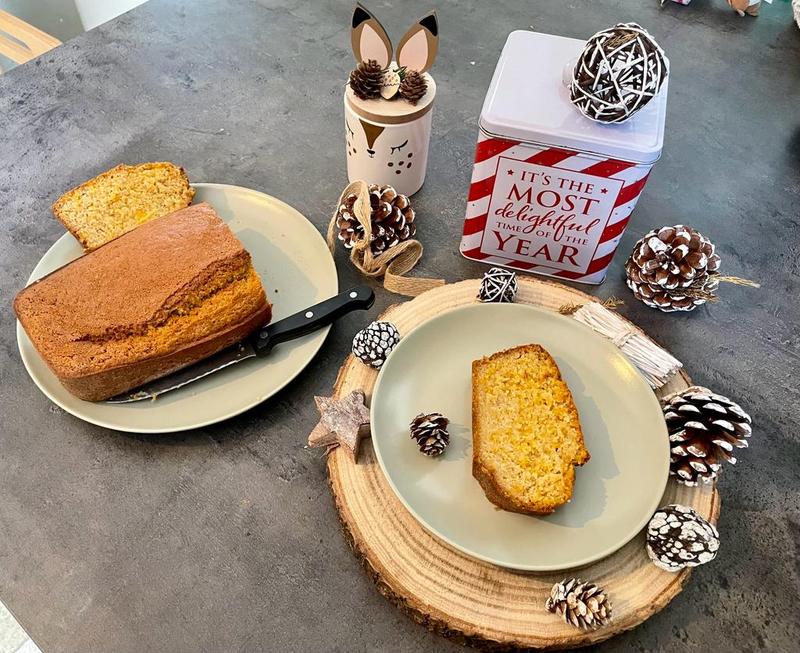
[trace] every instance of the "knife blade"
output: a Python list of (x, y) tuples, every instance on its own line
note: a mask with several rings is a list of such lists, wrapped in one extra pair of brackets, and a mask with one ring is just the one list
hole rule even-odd
[(221, 370), (249, 359), (268, 355), (273, 347), (287, 341), (301, 337), (329, 325), (340, 317), (355, 310), (367, 310), (373, 305), (375, 297), (373, 292), (368, 286), (357, 286), (286, 318), (263, 327), (241, 342), (225, 349), (199, 362), (164, 377), (148, 383), (136, 389), (105, 400), (106, 404), (124, 404), (147, 400), (153, 400), (159, 396), (200, 380)]

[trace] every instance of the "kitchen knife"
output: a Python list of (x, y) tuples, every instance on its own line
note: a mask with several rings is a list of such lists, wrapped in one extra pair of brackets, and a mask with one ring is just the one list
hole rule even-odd
[(197, 363), (169, 375), (146, 384), (130, 392), (118, 395), (105, 401), (110, 404), (122, 404), (154, 399), (160, 395), (180, 388), (247, 359), (266, 356), (275, 345), (309, 334), (328, 325), (351, 311), (368, 309), (373, 305), (375, 297), (372, 290), (365, 286), (357, 286), (291, 316), (263, 327), (241, 342), (225, 349)]

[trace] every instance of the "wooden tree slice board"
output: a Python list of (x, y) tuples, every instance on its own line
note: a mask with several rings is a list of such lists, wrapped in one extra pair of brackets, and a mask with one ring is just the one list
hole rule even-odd
[[(336, 448), (328, 457), (329, 478), (339, 515), (350, 544), (383, 595), (429, 629), (467, 643), (502, 647), (563, 648), (592, 645), (636, 626), (663, 608), (680, 592), (690, 576), (689, 570), (669, 574), (653, 565), (646, 554), (644, 532), (609, 557), (579, 570), (550, 573), (527, 573), (501, 568), (472, 558), (452, 548), (426, 531), (402, 505), (383, 475), (369, 440), (364, 440), (357, 465), (348, 453)], [(554, 583), (574, 575), (605, 587), (613, 606), (613, 621), (601, 629), (586, 632), (574, 629), (543, 607)], [(393, 322), (404, 335), (424, 322), (452, 308), (475, 302), (480, 280), (469, 280), (433, 289), (408, 302), (390, 307), (381, 318)], [(515, 301), (557, 311), (563, 304), (596, 301), (591, 296), (559, 284), (519, 276), (519, 291)], [(719, 514), (719, 496), (714, 486), (691, 488), (679, 484), (670, 478), (661, 504), (678, 503), (691, 507), (714, 524)], [(363, 390), (369, 402), (377, 373), (350, 355), (339, 372), (334, 395), (343, 396), (355, 389)], [(689, 376), (681, 373), (659, 392), (660, 396), (690, 386)]]

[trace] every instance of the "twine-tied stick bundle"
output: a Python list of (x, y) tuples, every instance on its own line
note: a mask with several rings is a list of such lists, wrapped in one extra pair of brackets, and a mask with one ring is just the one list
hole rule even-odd
[(574, 318), (612, 341), (640, 371), (654, 390), (666, 384), (675, 373), (682, 368), (682, 363), (651, 340), (634, 329), (626, 320), (604, 307), (598, 302), (589, 301), (571, 314)]
[(606, 123), (620, 123), (626, 121), (656, 96), (669, 72), (669, 63), (662, 49), (647, 31), (636, 23), (623, 23), (597, 33), (588, 40), (575, 66), (569, 89), (571, 102), (586, 116), (595, 121)]
[(350, 260), (356, 268), (368, 277), (377, 278), (383, 277), (385, 290), (408, 296), (416, 296), (432, 288), (444, 285), (444, 279), (414, 278), (404, 276), (415, 267), (424, 252), (421, 242), (411, 238), (397, 242), (377, 254), (372, 251), (373, 231), (372, 212), (368, 184), (360, 179), (351, 183), (344, 189), (339, 198), (328, 228), (327, 243), (333, 254), (337, 238), (339, 211), (345, 200), (351, 194), (357, 195), (351, 212), (363, 229), (363, 234), (353, 242), (350, 252)]

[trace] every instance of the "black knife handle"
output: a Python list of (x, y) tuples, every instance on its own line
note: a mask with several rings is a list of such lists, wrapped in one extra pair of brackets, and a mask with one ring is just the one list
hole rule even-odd
[(337, 319), (354, 310), (367, 310), (373, 305), (375, 298), (374, 292), (368, 286), (356, 286), (300, 312), (276, 322), (268, 325), (251, 336), (250, 340), (259, 356), (267, 354), (276, 345), (306, 335), (331, 324)]

